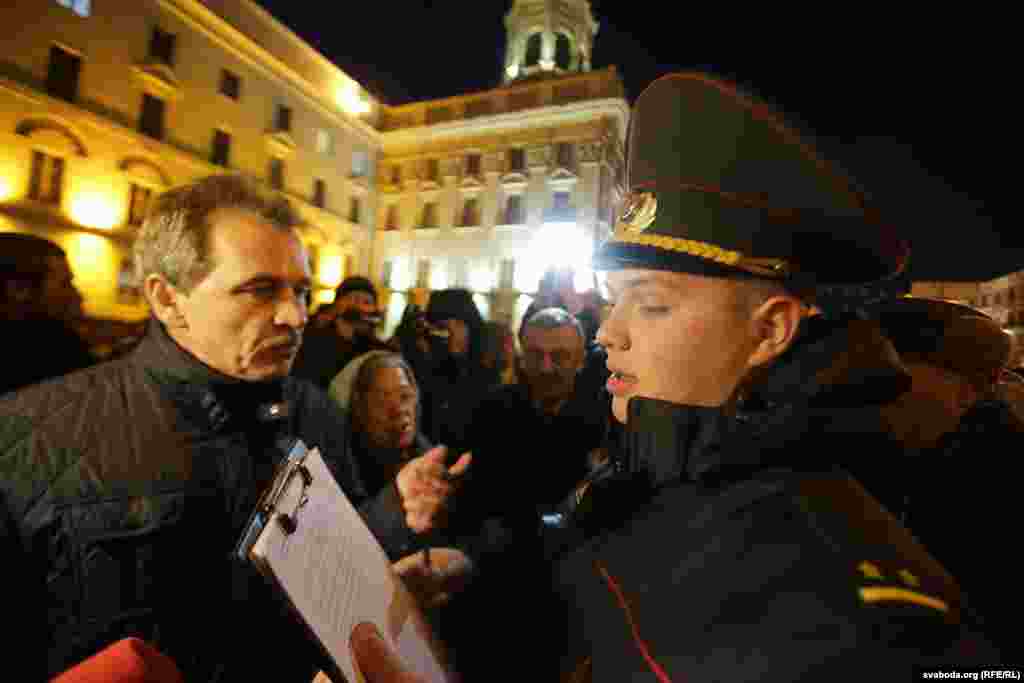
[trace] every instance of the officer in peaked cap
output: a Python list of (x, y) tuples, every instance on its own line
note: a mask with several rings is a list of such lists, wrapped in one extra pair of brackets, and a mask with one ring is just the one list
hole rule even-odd
[(908, 246), (868, 209), (851, 180), (823, 159), (773, 109), (720, 80), (700, 73), (678, 73), (656, 80), (635, 102), (627, 148), (627, 193), (613, 233), (595, 254), (613, 305), (596, 338), (606, 348), (614, 415), (624, 428), (612, 468), (579, 489), (573, 524), (582, 538), (558, 558), (556, 587), (571, 610), (563, 672), (594, 681), (641, 680), (909, 680), (914, 666), (963, 663), (988, 651), (953, 579), (841, 465), (894, 446), (881, 430), (878, 407), (908, 390), (909, 376), (875, 323), (855, 317), (807, 315), (818, 287), (876, 282), (900, 273), (907, 261)]

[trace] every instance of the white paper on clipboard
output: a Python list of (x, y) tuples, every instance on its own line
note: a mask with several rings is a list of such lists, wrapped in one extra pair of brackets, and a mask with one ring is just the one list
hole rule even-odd
[[(307, 452), (301, 462), (306, 472), (297, 472), (286, 481), (265, 524), (248, 552), (249, 558), (282, 589), (349, 683), (363, 681), (353, 662), (349, 642), (353, 628), (363, 622), (372, 622), (392, 646), (407, 668), (431, 682), (443, 683), (448, 680), (436, 641), (412, 596), (392, 570), (389, 559), (334, 479), (316, 448)], [(281, 515), (291, 516), (295, 524), (280, 524)]]

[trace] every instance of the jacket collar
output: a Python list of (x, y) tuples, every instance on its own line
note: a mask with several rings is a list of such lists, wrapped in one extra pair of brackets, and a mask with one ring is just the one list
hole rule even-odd
[(188, 423), (203, 430), (219, 431), (235, 421), (273, 423), (288, 418), (292, 410), (284, 395), (285, 379), (255, 382), (230, 377), (208, 366), (175, 342), (160, 322), (150, 317), (145, 335), (133, 354), (133, 360), (160, 389), (162, 393), (174, 402)]
[(642, 473), (654, 487), (681, 478), (697, 481), (740, 477), (755, 470), (771, 467), (803, 467), (813, 457), (813, 466), (822, 466), (822, 451), (807, 447), (807, 436), (860, 432), (878, 427), (869, 417), (875, 404), (888, 402), (909, 388), (909, 377), (892, 348), (873, 324), (861, 320), (829, 321), (808, 318), (791, 350), (764, 373), (747, 396), (731, 409), (681, 405), (643, 397), (630, 399), (619, 465), (631, 473)]

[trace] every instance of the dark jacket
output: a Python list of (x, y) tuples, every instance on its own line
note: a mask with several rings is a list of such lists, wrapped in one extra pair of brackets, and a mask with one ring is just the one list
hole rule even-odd
[(387, 345), (373, 337), (356, 336), (350, 341), (338, 336), (332, 322), (324, 326), (308, 329), (304, 335), (300, 350), (296, 357), (291, 373), (293, 377), (307, 380), (325, 390), (346, 365), (358, 356), (373, 350), (390, 350)]
[(1024, 446), (1024, 425), (1002, 400), (984, 400), (976, 403), (961, 419), (956, 430), (943, 436), (937, 445), (908, 459), (906, 524), (914, 534), (955, 577), (986, 621), (986, 631), (994, 641), (1004, 647), (1018, 647), (1017, 625), (1024, 598), (1019, 588), (1016, 565), (999, 557), (1001, 551), (1013, 543), (1018, 532), (1015, 521), (1020, 517), (1020, 490), (1017, 455)]
[[(564, 671), (591, 669), (594, 681), (655, 680), (730, 681), (911, 680), (914, 664), (939, 661), (971, 662), (970, 648), (987, 649), (972, 633), (973, 615), (964, 611), (957, 584), (885, 510), (835, 463), (846, 453), (869, 453), (879, 438), (862, 420), (866, 404), (886, 400), (906, 389), (907, 376), (875, 354), (882, 338), (859, 322), (846, 326), (810, 319), (797, 346), (762, 378), (756, 391), (733, 411), (677, 405), (634, 397), (615, 476), (586, 488), (574, 519), (587, 540), (568, 549), (557, 563), (557, 585), (568, 621), (553, 631), (572, 635), (556, 648), (564, 652)], [(981, 663), (999, 660), (980, 654)]]
[(61, 376), (94, 364), (96, 360), (87, 345), (71, 327), (59, 320), (41, 317), (25, 319), (0, 321), (0, 338), (4, 339), (5, 359), (0, 376), (0, 395), (52, 378)]
[(467, 494), (475, 493), (492, 508), (489, 513), (499, 514), (511, 504), (534, 508), (558, 504), (587, 472), (588, 454), (603, 444), (610, 414), (610, 396), (595, 387), (580, 373), (574, 391), (556, 415), (542, 415), (532, 401), (528, 384), (522, 383), (498, 386), (489, 392), (472, 414), (469, 445), (475, 459), (467, 483)]
[(0, 401), (0, 461), (5, 471), (0, 483), (0, 551), (7, 571), (21, 575), (15, 598), (27, 606), (25, 614), (39, 617), (27, 646), (7, 657), (11, 670), (33, 670), (23, 680), (40, 680), (68, 667), (122, 637), (139, 636), (173, 658), (190, 681), (263, 680), (310, 680), (319, 660), (300, 627), (260, 575), (232, 558), (241, 531), (282, 453), (276, 444), (283, 435), (295, 436), (320, 449), (343, 490), (359, 507), (371, 529), (393, 557), (403, 555), (411, 538), (394, 489), (385, 489), (377, 499), (369, 499), (346, 443), (344, 417), (321, 391), (296, 379), (259, 383), (235, 381), (207, 368), (175, 344), (158, 324), (152, 323), (145, 339), (129, 356), (12, 394)]
[(422, 430), (431, 442), (448, 447), (453, 454), (460, 454), (470, 447), (470, 434), (473, 412), (490, 389), (498, 385), (500, 379), (497, 370), (483, 366), (478, 360), (471, 357), (459, 358), (445, 354), (427, 356), (414, 351), (403, 350), (403, 355), (409, 362), (415, 373), (421, 396), (421, 418)]

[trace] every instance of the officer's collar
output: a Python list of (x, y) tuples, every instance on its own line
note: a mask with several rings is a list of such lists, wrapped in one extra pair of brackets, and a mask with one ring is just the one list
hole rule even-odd
[(152, 380), (179, 406), (188, 420), (208, 429), (219, 430), (230, 421), (239, 420), (271, 423), (289, 417), (290, 407), (284, 399), (284, 380), (249, 381), (231, 377), (208, 366), (174, 341), (160, 322), (152, 318), (148, 321), (146, 334), (135, 352), (135, 360)]
[(810, 433), (856, 431), (863, 429), (867, 405), (889, 401), (907, 388), (907, 376), (902, 366), (888, 355), (885, 343), (878, 349), (863, 340), (873, 338), (860, 323), (816, 321), (804, 330), (788, 354), (763, 374), (747, 398), (729, 407), (699, 407), (640, 397), (630, 399), (621, 460), (626, 469), (643, 472), (655, 486), (676, 479), (706, 480), (740, 475), (769, 466), (802, 467), (809, 449), (798, 444)]

